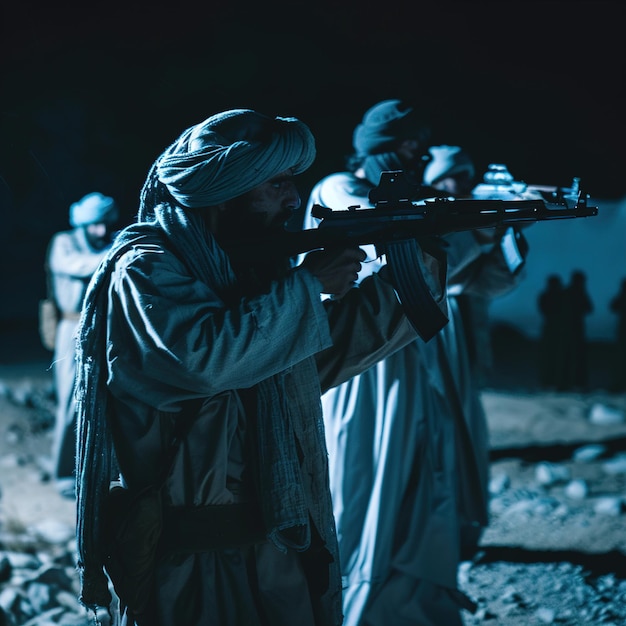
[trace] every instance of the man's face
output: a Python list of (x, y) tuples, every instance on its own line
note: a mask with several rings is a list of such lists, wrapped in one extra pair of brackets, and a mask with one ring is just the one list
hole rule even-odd
[(301, 199), (295, 184), (293, 175), (291, 170), (286, 170), (276, 176), (239, 197), (225, 203), (226, 209), (221, 216), (219, 227), (220, 234), (229, 239), (236, 239), (242, 237), (257, 237), (281, 231), (295, 210), (300, 207)]
[(109, 244), (111, 240), (111, 235), (110, 224), (105, 223), (86, 224), (85, 229), (86, 237), (89, 244), (94, 250), (101, 250)]
[(405, 139), (400, 142), (396, 150), (397, 153), (401, 160), (406, 163), (412, 163), (422, 154), (423, 150), (420, 142), (416, 139)]
[(405, 139), (400, 141), (396, 149), (396, 153), (408, 172), (413, 172), (420, 177), (425, 166), (431, 158), (426, 144), (416, 139)]

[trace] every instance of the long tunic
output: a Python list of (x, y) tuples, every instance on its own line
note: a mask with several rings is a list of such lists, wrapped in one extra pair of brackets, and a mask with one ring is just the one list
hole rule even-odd
[(83, 226), (69, 231), (60, 232), (54, 235), (49, 244), (47, 261), (51, 279), (52, 293), (61, 315), (55, 339), (53, 370), (57, 404), (53, 449), (53, 470), (57, 485), (62, 492), (69, 494), (73, 492), (76, 442), (76, 406), (73, 392), (76, 372), (75, 355), (75, 343), (80, 311), (90, 278), (108, 250), (95, 250), (89, 245)]
[[(498, 247), (485, 251), (470, 232), (447, 236), (449, 273), (448, 299), (449, 323), (428, 343), (418, 339), (374, 366), (368, 371), (325, 393), (322, 400), (330, 467), (330, 482), (337, 529), (343, 580), (343, 603), (346, 626), (442, 626), (461, 626), (460, 606), (469, 606), (457, 589), (457, 568), (466, 545), (471, 550), (487, 521), (488, 441), (487, 426), (468, 355), (466, 340), (454, 294), (463, 292), (492, 297), (510, 290), (518, 279), (507, 270)], [(307, 207), (315, 203), (336, 209), (357, 205), (367, 207), (370, 184), (346, 172), (329, 175), (313, 188)], [(312, 227), (316, 221), (307, 209), (304, 227)], [(381, 258), (368, 264), (368, 273), (385, 261)], [(367, 256), (377, 256), (370, 246)]]
[(175, 421), (188, 398), (201, 399), (201, 405), (179, 447), (165, 487), (165, 504), (176, 506), (226, 505), (266, 497), (254, 491), (254, 463), (247, 448), (251, 414), (245, 390), (280, 372), (285, 372), (284, 398), (299, 451), (301, 478), (310, 519), (321, 546), (319, 559), (312, 564), (292, 548), (283, 553), (267, 541), (252, 546), (171, 555), (158, 564), (155, 624), (240, 626), (258, 624), (335, 626), (341, 623), (341, 591), (335, 530), (328, 486), (328, 469), (320, 402), (321, 392), (371, 367), (374, 362), (414, 340), (416, 334), (398, 304), (393, 287), (377, 274), (339, 301), (321, 303), (319, 281), (303, 268), (291, 271), (285, 280), (273, 282), (266, 293), (227, 305), (217, 286), (195, 279), (175, 253), (149, 241), (136, 246), (118, 259), (109, 286), (108, 337), (108, 388), (113, 399), (112, 424), (117, 455), (124, 479), (135, 489), (152, 482), (163, 462)]

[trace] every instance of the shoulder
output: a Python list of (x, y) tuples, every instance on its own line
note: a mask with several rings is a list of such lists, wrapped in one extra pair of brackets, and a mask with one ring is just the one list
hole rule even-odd
[(370, 206), (368, 195), (373, 186), (367, 180), (361, 179), (346, 171), (331, 174), (321, 179), (313, 188), (310, 195), (310, 202), (320, 204), (335, 209), (344, 209), (351, 205)]
[(75, 239), (76, 235), (74, 230), (68, 230), (62, 231), (56, 233), (51, 237), (50, 242), (51, 246), (65, 241), (66, 242)]
[(49, 252), (51, 256), (64, 256), (68, 254), (73, 254), (78, 251), (79, 253), (86, 246), (84, 246), (77, 230), (59, 231), (51, 237), (48, 248)]
[(352, 180), (356, 178), (351, 172), (345, 171), (335, 172), (328, 175), (319, 180), (314, 187), (324, 187), (325, 185), (342, 184), (349, 184)]
[(156, 242), (142, 242), (112, 252), (114, 267), (114, 272), (118, 274), (140, 273), (144, 275), (148, 275), (160, 270), (174, 271), (184, 269), (184, 265), (180, 259), (173, 253)]
[(319, 180), (316, 184), (313, 189), (317, 189), (334, 188), (339, 187), (345, 191), (360, 195), (363, 193), (366, 195), (372, 187), (371, 183), (365, 179), (360, 178), (348, 171), (343, 171), (330, 174)]

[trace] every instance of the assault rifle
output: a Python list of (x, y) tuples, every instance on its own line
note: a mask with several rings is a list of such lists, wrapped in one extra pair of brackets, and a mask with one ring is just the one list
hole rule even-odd
[(270, 239), (238, 241), (226, 246), (227, 251), (238, 259), (253, 263), (269, 256), (293, 257), (311, 250), (374, 244), (379, 255), (385, 254), (390, 267), (395, 288), (409, 318), (422, 338), (426, 342), (448, 322), (447, 316), (434, 301), (419, 270), (420, 246), (429, 251), (433, 249), (432, 241), (443, 235), (463, 231), (497, 227), (503, 230), (510, 226), (524, 226), (535, 222), (596, 216), (599, 209), (588, 204), (589, 197), (576, 186), (576, 190), (554, 187), (526, 187), (522, 193), (494, 190), (493, 197), (461, 199), (434, 195), (440, 192), (415, 184), (401, 171), (382, 172), (379, 185), (371, 190), (369, 198), (374, 208), (349, 207), (340, 211), (314, 204), (311, 215), (321, 220), (317, 228), (297, 231), (285, 231)]

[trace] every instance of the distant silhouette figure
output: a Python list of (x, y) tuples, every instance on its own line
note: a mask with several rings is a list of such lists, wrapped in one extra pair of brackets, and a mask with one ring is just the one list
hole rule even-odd
[(543, 322), (539, 344), (539, 378), (541, 386), (547, 388), (557, 388), (564, 385), (565, 375), (564, 352), (565, 346), (564, 323), (564, 306), (565, 290), (560, 276), (553, 274), (548, 276), (545, 287), (538, 297), (538, 308), (543, 317)]
[(586, 389), (588, 384), (588, 366), (587, 345), (585, 323), (585, 317), (593, 312), (593, 304), (586, 288), (586, 275), (580, 270), (574, 270), (571, 275), (570, 283), (565, 289), (564, 312), (563, 325), (566, 333), (564, 358), (565, 370), (565, 377), (561, 385), (556, 385), (561, 389), (565, 390), (572, 389)]
[(616, 339), (613, 347), (612, 362), (612, 390), (617, 391), (626, 391), (626, 277), (621, 281), (621, 288), (617, 295), (610, 302), (609, 309), (618, 316)]

